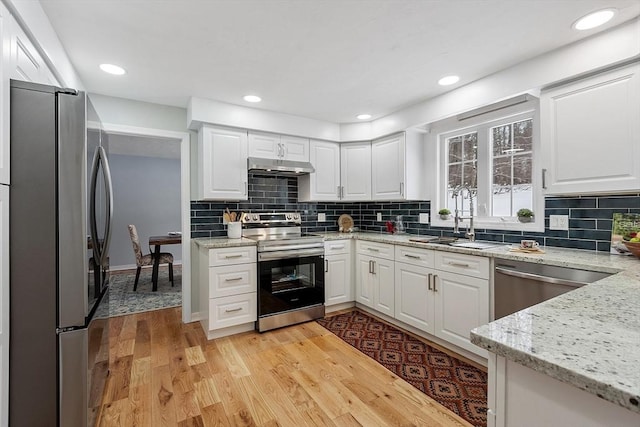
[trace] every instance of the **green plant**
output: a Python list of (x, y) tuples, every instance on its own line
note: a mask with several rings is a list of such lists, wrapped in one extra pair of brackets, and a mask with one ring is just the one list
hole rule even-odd
[(441, 209), (438, 212), (439, 215), (449, 215), (451, 213), (449, 209), (445, 208)]
[(526, 218), (530, 218), (534, 216), (534, 212), (529, 209), (525, 208), (524, 208), (517, 210), (517, 216), (520, 217)]

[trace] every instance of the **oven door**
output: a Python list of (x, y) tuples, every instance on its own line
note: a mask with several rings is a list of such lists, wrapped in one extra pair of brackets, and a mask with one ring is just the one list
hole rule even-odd
[(280, 258), (274, 253), (266, 253), (261, 256), (258, 264), (259, 274), (258, 292), (259, 300), (258, 315), (262, 317), (324, 303), (324, 256), (320, 254)]

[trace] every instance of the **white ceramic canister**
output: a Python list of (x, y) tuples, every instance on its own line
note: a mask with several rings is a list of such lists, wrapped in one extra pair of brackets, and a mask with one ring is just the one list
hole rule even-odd
[(238, 221), (236, 222), (230, 222), (226, 225), (228, 226), (227, 231), (228, 238), (237, 239), (241, 238), (242, 236), (242, 223)]

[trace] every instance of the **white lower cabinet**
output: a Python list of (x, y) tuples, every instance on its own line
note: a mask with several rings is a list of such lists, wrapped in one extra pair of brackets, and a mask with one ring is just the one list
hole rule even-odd
[(486, 357), (486, 351), (472, 344), (469, 337), (471, 329), (489, 322), (489, 264), (487, 258), (468, 255), (396, 246), (395, 262), (395, 318), (403, 322), (476, 354)]
[(470, 342), (470, 330), (489, 322), (489, 299), (488, 280), (440, 271), (436, 273), (433, 284), (435, 297), (434, 316), (434, 335), (467, 350), (486, 357), (486, 351), (476, 346)]
[(200, 308), (201, 324), (209, 339), (220, 337), (254, 329), (254, 323), (257, 319), (257, 275), (256, 248), (249, 246), (239, 247), (217, 248), (212, 249), (200, 248), (198, 261), (200, 293)]
[[(393, 245), (356, 241), (356, 301), (379, 312), (387, 315), (393, 317), (395, 313), (395, 267), (393, 257)], [(368, 255), (372, 253), (379, 255), (390, 254), (390, 258)]]
[(325, 293), (325, 308), (339, 304), (353, 302), (354, 300), (352, 281), (352, 261), (351, 240), (325, 241), (325, 275), (324, 279)]

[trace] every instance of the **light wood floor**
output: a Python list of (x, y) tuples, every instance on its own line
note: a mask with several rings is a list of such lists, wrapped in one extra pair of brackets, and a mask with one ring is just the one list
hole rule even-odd
[(314, 322), (307, 323), (260, 334), (251, 332), (207, 342), (199, 323), (182, 324), (180, 308), (174, 308), (112, 318), (110, 328), (111, 373), (105, 393), (100, 427), (169, 426), (410, 426), (471, 426), (469, 424)]

